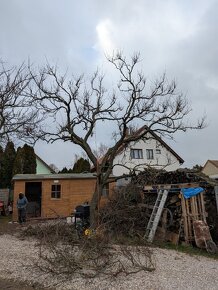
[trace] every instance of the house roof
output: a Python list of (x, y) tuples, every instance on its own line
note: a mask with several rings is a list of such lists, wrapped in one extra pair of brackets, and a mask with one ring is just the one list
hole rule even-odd
[[(138, 135), (144, 131), (146, 130), (148, 132), (157, 140), (161, 143), (162, 147), (163, 146), (169, 151), (177, 158), (181, 165), (182, 164), (184, 163), (184, 160), (170, 147), (167, 143), (163, 141), (161, 137), (159, 136), (145, 125), (143, 126), (137, 130), (137, 131), (133, 134), (137, 136)], [(119, 149), (119, 153), (123, 151), (125, 147), (125, 145), (124, 145)]]
[(209, 161), (216, 167), (218, 168), (218, 160), (207, 160)]
[(44, 166), (50, 171), (52, 172), (50, 173), (55, 173), (55, 171), (43, 160), (35, 153), (36, 158), (42, 163), (43, 163)]
[(14, 176), (12, 180), (48, 180), (73, 179), (94, 179), (96, 178), (96, 174), (90, 173), (66, 173), (62, 174), (18, 174)]

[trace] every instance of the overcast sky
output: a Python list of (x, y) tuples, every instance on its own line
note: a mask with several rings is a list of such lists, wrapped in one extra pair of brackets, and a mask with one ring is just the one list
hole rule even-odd
[[(154, 78), (166, 71), (168, 79), (175, 78), (181, 91), (187, 95), (193, 109), (190, 119), (195, 119), (206, 113), (208, 126), (205, 130), (176, 134), (175, 141), (165, 141), (186, 161), (184, 166), (190, 167), (196, 164), (204, 164), (207, 159), (218, 159), (218, 134), (217, 130), (218, 118), (218, 0), (137, 0), (133, 1), (127, 0), (82, 0), (78, 1), (68, 0), (0, 0), (0, 57), (11, 64), (18, 64), (30, 58), (34, 64), (40, 65), (44, 63), (46, 58), (64, 68), (68, 66), (74, 73), (93, 72), (97, 66), (107, 69), (105, 65), (105, 53), (111, 53), (117, 49), (122, 50), (127, 57), (137, 51), (141, 52), (142, 64), (145, 75), (150, 79)], [(59, 144), (49, 145), (40, 143), (36, 145), (35, 152), (49, 164), (53, 163), (60, 168), (72, 165), (74, 154), (79, 152), (72, 144)]]

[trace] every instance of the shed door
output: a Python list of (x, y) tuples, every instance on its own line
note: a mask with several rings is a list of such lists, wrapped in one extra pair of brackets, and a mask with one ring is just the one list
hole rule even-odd
[(30, 217), (40, 217), (41, 215), (41, 205), (42, 187), (42, 183), (40, 182), (26, 182), (25, 185), (25, 194), (27, 198), (28, 202), (27, 211), (27, 216)]

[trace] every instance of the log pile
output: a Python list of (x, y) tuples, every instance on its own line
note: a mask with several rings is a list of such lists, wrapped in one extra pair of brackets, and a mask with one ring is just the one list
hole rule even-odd
[(198, 183), (202, 186), (205, 187), (203, 186), (209, 187), (217, 185), (217, 181), (209, 178), (205, 175), (203, 173), (187, 169), (179, 169), (175, 171), (167, 172), (163, 170), (159, 170), (151, 168), (147, 169), (146, 169), (133, 178), (133, 182), (137, 183), (137, 184), (142, 186), (146, 185), (165, 184), (171, 184), (192, 183)]
[[(199, 217), (202, 221), (205, 218), (210, 230), (213, 240), (218, 244), (218, 218), (214, 188), (218, 183), (214, 180), (210, 179), (201, 173), (185, 169), (172, 172), (166, 172), (164, 171), (147, 169), (133, 179), (134, 184), (142, 188), (144, 197), (143, 203), (147, 208), (147, 215), (151, 214), (152, 209), (157, 197), (157, 191), (160, 186), (171, 188), (168, 196), (162, 216), (156, 236), (158, 238), (166, 241), (168, 240), (176, 243), (180, 240), (192, 243), (194, 238), (194, 233), (192, 229), (192, 222)], [(202, 187), (204, 191), (203, 195), (185, 202), (180, 193), (182, 187)], [(187, 217), (188, 228), (184, 221), (187, 219), (183, 216)], [(205, 216), (202, 215), (202, 211), (206, 211)], [(186, 210), (191, 210), (187, 214)], [(183, 203), (183, 209), (182, 206), (182, 201)]]

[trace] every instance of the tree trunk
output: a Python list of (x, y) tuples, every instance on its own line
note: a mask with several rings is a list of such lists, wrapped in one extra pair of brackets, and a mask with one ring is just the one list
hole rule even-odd
[(90, 225), (92, 229), (94, 229), (98, 227), (99, 223), (99, 216), (100, 202), (103, 189), (103, 184), (101, 183), (101, 179), (100, 175), (97, 175), (96, 184), (95, 192), (94, 193), (91, 201), (90, 208)]

